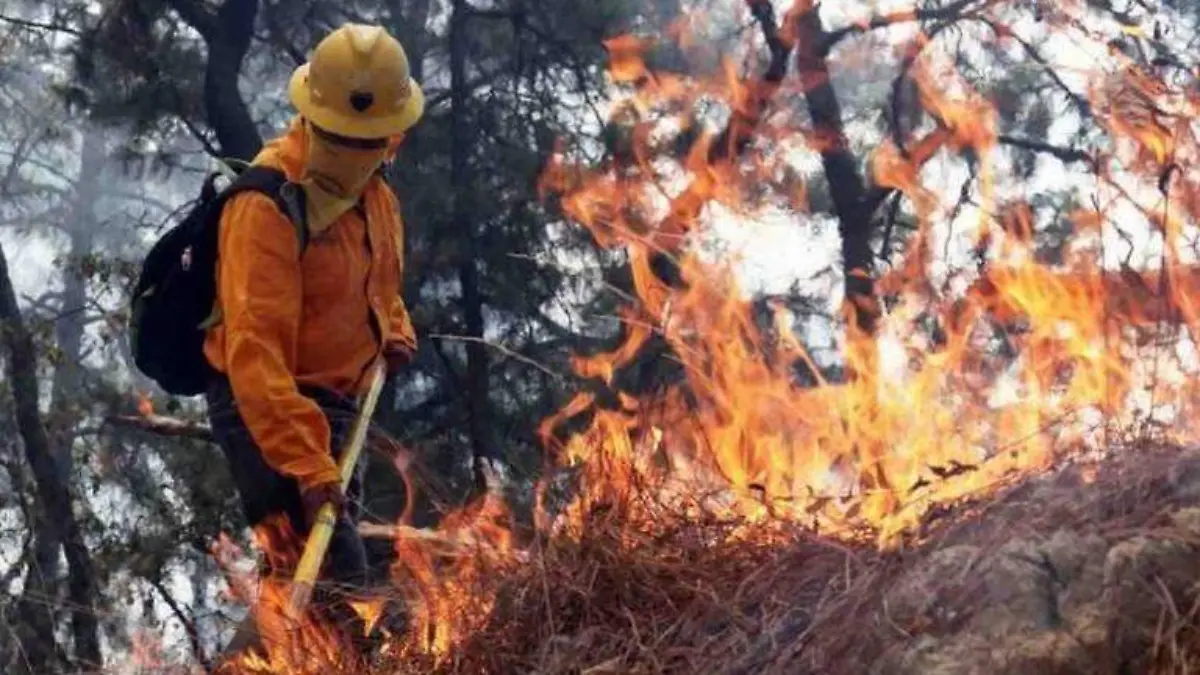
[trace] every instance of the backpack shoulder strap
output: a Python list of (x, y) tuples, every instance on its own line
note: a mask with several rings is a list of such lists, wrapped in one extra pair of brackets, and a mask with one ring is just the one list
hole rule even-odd
[(220, 194), (221, 200), (226, 200), (239, 193), (247, 191), (256, 191), (268, 195), (284, 215), (289, 219), (296, 231), (302, 255), (309, 241), (309, 230), (307, 226), (306, 205), (302, 191), (299, 186), (288, 181), (285, 174), (277, 169), (264, 166), (252, 165), (244, 170), (231, 185)]
[[(280, 170), (266, 166), (250, 165), (241, 171), (233, 182), (215, 196), (214, 208), (210, 213), (219, 214), (225, 203), (235, 195), (249, 191), (255, 191), (270, 197), (293, 226), (298, 238), (300, 255), (303, 256), (309, 241), (309, 229), (307, 225), (306, 206), (302, 191), (299, 186), (287, 180), (286, 175)], [(215, 304), (209, 316), (200, 324), (201, 328), (208, 329), (220, 323), (223, 317), (221, 307)]]

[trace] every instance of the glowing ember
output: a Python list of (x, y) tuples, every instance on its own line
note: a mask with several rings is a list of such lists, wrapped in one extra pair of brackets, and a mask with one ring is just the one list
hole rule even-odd
[(139, 414), (145, 417), (152, 417), (155, 413), (153, 403), (149, 396), (143, 392), (139, 392), (137, 408)]

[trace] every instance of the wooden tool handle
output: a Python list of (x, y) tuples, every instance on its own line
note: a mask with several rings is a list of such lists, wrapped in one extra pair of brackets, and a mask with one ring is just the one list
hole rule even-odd
[[(336, 522), (334, 505), (327, 503), (320, 508), (307, 540), (294, 577), (289, 602), (289, 607), (293, 616), (297, 616), (305, 610), (311, 597), (314, 584), (331, 539)], [(342, 490), (348, 489), (365, 442), (367, 431), (386, 378), (385, 366), (381, 363), (375, 367), (370, 385), (348, 437), (339, 463), (340, 479)]]

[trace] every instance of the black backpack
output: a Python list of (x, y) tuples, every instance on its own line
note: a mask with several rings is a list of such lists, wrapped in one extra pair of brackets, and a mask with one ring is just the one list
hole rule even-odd
[(204, 393), (214, 372), (203, 352), (205, 337), (214, 314), (220, 212), (227, 199), (248, 189), (267, 194), (296, 227), (302, 252), (309, 242), (302, 193), (280, 170), (252, 165), (231, 166), (237, 174), (236, 179), (222, 190), (217, 190), (216, 181), (222, 174), (215, 171), (206, 178), (198, 198), (182, 221), (163, 235), (153, 246), (143, 261), (139, 277), (131, 294), (130, 333), (131, 349), (136, 367), (170, 395), (191, 396)]

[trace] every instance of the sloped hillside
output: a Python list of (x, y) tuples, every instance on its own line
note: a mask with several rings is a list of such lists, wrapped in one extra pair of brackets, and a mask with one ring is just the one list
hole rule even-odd
[(732, 525), (718, 522), (665, 525), (657, 532), (629, 532), (616, 513), (594, 513), (587, 537), (577, 544), (549, 544), (518, 571), (499, 581), (499, 599), (485, 628), (441, 664), (394, 661), (379, 672), (507, 673), (877, 673), (882, 674), (981, 673), (1187, 673), (1200, 668), (1196, 589), (1200, 576), (1200, 451), (1162, 446), (1128, 447), (1092, 464), (1077, 463), (1007, 487), (990, 497), (930, 515), (919, 539), (888, 553), (833, 542), (807, 531), (768, 525), (732, 534)]

